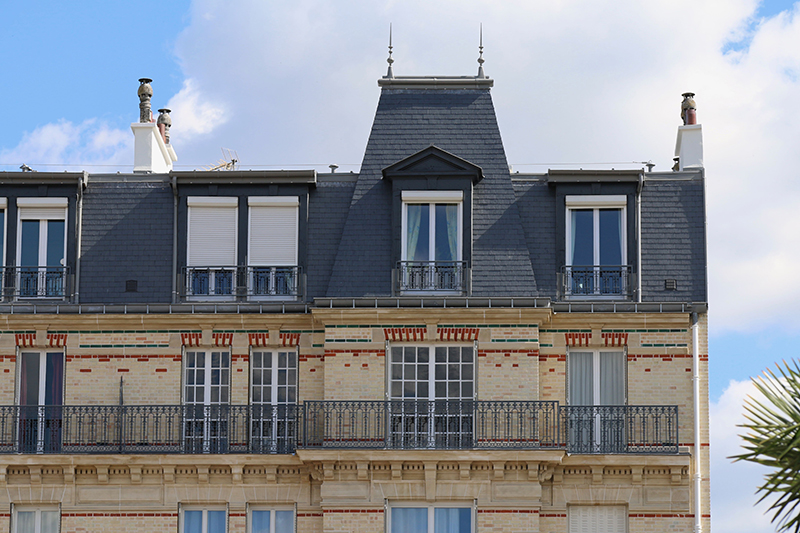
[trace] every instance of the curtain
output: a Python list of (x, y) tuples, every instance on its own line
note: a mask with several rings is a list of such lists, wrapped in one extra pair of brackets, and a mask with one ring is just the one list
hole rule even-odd
[(396, 507), (391, 509), (391, 529), (392, 533), (427, 533), (428, 513), (428, 508), (408, 508)]
[(294, 533), (294, 515), (293, 511), (275, 511), (275, 533)]
[(471, 508), (436, 508), (434, 516), (434, 533), (471, 533)]
[(625, 356), (624, 352), (614, 352), (610, 353), (604, 352), (600, 354), (600, 405), (624, 405), (625, 401)]
[(225, 533), (226, 529), (226, 511), (208, 511), (208, 533)]
[(622, 251), (623, 235), (622, 214), (622, 209), (600, 209), (599, 213), (600, 265), (615, 266), (623, 264)]
[(436, 245), (435, 260), (440, 261), (454, 261), (458, 259), (458, 204), (436, 204)]
[(59, 352), (47, 353), (46, 357), (47, 359), (46, 376), (45, 405), (62, 405), (63, 377), (63, 354)]
[(269, 529), (270, 525), (270, 511), (254, 510), (251, 514), (251, 533), (270, 533)]
[(569, 390), (569, 404), (577, 406), (586, 405), (590, 406), (594, 404), (593, 376), (593, 358), (594, 354), (591, 352), (576, 352), (570, 351), (568, 358)]
[(194, 510), (192, 511), (185, 511), (184, 516), (183, 533), (202, 533), (202, 511), (198, 510)]
[(41, 516), (41, 533), (58, 533), (59, 529), (60, 521), (60, 512), (56, 511), (42, 511)]
[(407, 242), (407, 255), (406, 260), (411, 261), (417, 261), (422, 260), (426, 261), (429, 259), (427, 255), (423, 258), (417, 256), (417, 247), (420, 235), (422, 216), (422, 211), (423, 207), (427, 209), (428, 205), (418, 204), (407, 204), (407, 232), (406, 236)]

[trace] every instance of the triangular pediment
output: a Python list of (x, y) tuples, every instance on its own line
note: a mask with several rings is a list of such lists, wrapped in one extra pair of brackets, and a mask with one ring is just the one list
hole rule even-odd
[(382, 170), (383, 178), (392, 180), (406, 178), (432, 177), (443, 178), (470, 178), (475, 184), (483, 178), (482, 169), (466, 160), (432, 145), (387, 167)]

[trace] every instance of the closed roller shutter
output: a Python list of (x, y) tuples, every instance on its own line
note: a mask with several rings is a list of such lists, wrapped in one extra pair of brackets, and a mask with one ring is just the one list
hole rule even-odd
[(250, 205), (249, 257), (248, 264), (258, 266), (297, 266), (298, 206), (254, 206)]
[(223, 206), (190, 206), (188, 216), (188, 242), (187, 265), (192, 266), (236, 266), (237, 218), (237, 207)]
[(569, 533), (627, 533), (627, 508), (624, 506), (586, 506), (574, 505), (569, 507)]

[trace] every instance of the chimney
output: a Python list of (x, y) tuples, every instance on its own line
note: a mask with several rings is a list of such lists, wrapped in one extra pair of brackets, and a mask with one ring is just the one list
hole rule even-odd
[(683, 94), (683, 100), (681, 104), (681, 117), (684, 125), (679, 126), (675, 152), (676, 160), (676, 164), (673, 170), (696, 169), (703, 168), (703, 152), (702, 129), (701, 125), (697, 124), (696, 109), (696, 104), (694, 98), (694, 93), (688, 92)]
[(151, 85), (152, 80), (148, 78), (141, 78), (137, 93), (140, 101), (139, 106), (140, 111), (139, 122), (130, 124), (135, 137), (134, 150), (134, 173), (166, 173), (170, 172), (177, 157), (173, 148), (169, 143), (169, 131), (171, 124), (170, 109), (160, 109), (157, 123), (152, 120), (151, 100), (153, 93)]

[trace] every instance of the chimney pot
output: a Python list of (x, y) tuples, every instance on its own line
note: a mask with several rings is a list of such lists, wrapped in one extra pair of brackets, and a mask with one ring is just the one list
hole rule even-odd
[(166, 145), (170, 144), (170, 138), (169, 131), (172, 124), (170, 114), (171, 110), (166, 108), (158, 109), (159, 115), (157, 121), (158, 128)]
[(694, 99), (695, 93), (687, 92), (682, 94), (684, 99), (681, 105), (681, 115), (684, 125), (693, 125), (697, 123), (696, 118), (696, 104)]
[(139, 78), (140, 85), (137, 92), (140, 102), (140, 116), (139, 123), (147, 123), (152, 121), (152, 116), (150, 100), (153, 95), (153, 91), (151, 85), (152, 79), (146, 78)]

